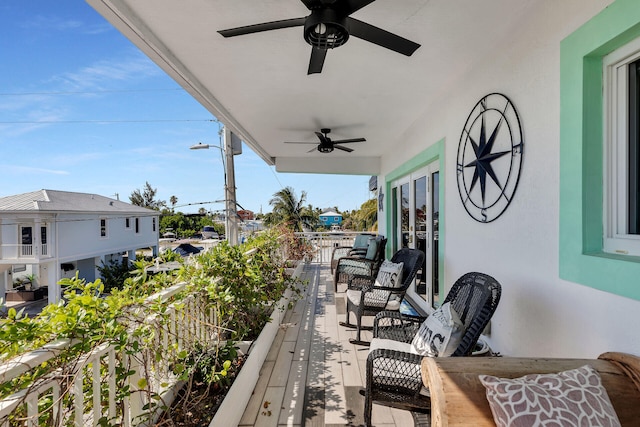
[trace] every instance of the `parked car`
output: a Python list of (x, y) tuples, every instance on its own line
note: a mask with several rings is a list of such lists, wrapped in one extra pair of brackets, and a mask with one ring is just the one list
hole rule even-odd
[(184, 257), (199, 253), (205, 248), (194, 246), (188, 243), (182, 243), (175, 248), (174, 247), (173, 252), (177, 253), (182, 256)]
[(202, 237), (205, 239), (219, 239), (219, 235), (215, 230), (213, 226), (204, 226), (202, 232)]

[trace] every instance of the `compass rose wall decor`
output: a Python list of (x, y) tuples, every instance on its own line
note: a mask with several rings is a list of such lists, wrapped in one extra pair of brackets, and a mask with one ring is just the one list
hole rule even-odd
[(503, 94), (492, 93), (483, 97), (474, 107), (468, 117), (460, 138), (457, 157), (457, 184), (462, 203), (470, 216), (478, 222), (487, 223), (494, 221), (507, 209), (517, 189), (523, 158), (523, 142), (520, 120), (513, 103)]

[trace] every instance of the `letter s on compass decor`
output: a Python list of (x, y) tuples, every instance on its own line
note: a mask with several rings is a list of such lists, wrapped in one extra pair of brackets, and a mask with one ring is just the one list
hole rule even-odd
[(513, 104), (504, 94), (492, 93), (483, 97), (475, 106), (468, 117), (460, 138), (457, 157), (457, 184), (462, 203), (471, 217), (479, 222), (488, 223), (497, 219), (508, 207), (517, 188), (523, 159), (523, 142), (520, 120)]

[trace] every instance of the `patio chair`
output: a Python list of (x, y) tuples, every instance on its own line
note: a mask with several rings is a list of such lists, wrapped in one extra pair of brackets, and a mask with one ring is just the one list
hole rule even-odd
[[(362, 316), (374, 316), (380, 312), (386, 310), (398, 311), (407, 290), (412, 283), (419, 269), (423, 267), (424, 253), (418, 249), (404, 248), (394, 254), (390, 261), (394, 264), (402, 263), (401, 281), (386, 286), (378, 280), (382, 267), (376, 276), (355, 275), (350, 278), (346, 295), (347, 309), (345, 322), (340, 322), (341, 326), (353, 327), (357, 329), (356, 338), (349, 341), (354, 344), (366, 345), (370, 343), (361, 340)], [(350, 316), (353, 312), (356, 318), (356, 325), (350, 324)]]
[[(420, 364), (424, 356), (415, 352), (411, 344), (422, 323), (427, 318), (404, 316), (397, 312), (385, 312), (378, 313), (374, 321), (373, 337), (366, 364), (366, 389), (360, 392), (365, 395), (365, 425), (370, 426), (373, 403), (421, 413), (430, 413), (431, 408), (429, 391), (424, 387), (421, 375)], [(470, 355), (475, 347), (477, 341), (496, 309), (501, 295), (501, 285), (492, 277), (482, 273), (472, 272), (464, 275), (456, 281), (442, 304), (449, 303), (458, 315), (463, 326), (462, 339), (451, 355), (453, 357)]]
[(340, 258), (351, 256), (362, 256), (366, 255), (367, 250), (370, 239), (376, 236), (372, 234), (365, 233), (356, 235), (352, 246), (337, 246), (333, 249), (332, 253), (331, 264), (331, 273), (333, 274)]
[(350, 279), (356, 275), (367, 276), (375, 276), (385, 256), (387, 239), (383, 236), (378, 236), (369, 241), (367, 250), (364, 254), (357, 252), (353, 255), (343, 257), (338, 260), (333, 274), (334, 280), (334, 292), (338, 292), (338, 286), (341, 284), (347, 284)]

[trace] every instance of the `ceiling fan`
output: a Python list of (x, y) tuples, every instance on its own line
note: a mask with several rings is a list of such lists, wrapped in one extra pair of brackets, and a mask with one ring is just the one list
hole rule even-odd
[(348, 16), (376, 0), (300, 0), (312, 12), (309, 16), (262, 23), (217, 31), (224, 37), (229, 37), (299, 26), (304, 26), (304, 38), (312, 47), (311, 55), (307, 74), (320, 73), (323, 67), (327, 51), (340, 46), (346, 43), (350, 35), (389, 49), (410, 57), (421, 45), (387, 31), (351, 17)]
[(337, 149), (347, 152), (351, 152), (355, 150), (338, 144), (340, 144), (363, 142), (367, 140), (364, 138), (358, 138), (338, 140), (334, 141), (330, 139), (327, 135), (332, 131), (328, 128), (322, 128), (319, 132), (315, 132), (315, 133), (320, 141), (320, 145), (314, 142), (286, 142), (284, 143), (297, 144), (317, 144), (317, 147), (312, 149), (307, 152), (311, 152), (316, 150), (322, 153), (329, 153)]

